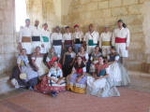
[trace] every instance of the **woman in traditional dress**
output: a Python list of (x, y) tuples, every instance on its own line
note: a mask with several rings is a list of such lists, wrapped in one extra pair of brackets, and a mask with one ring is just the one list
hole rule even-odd
[(92, 53), (89, 61), (91, 61), (88, 63), (91, 63), (87, 66), (90, 66), (90, 73), (93, 72), (94, 68), (93, 68), (96, 63), (98, 63), (98, 59), (101, 55), (102, 57), (102, 54), (100, 50), (99, 46), (96, 46), (93, 52)]
[(78, 56), (77, 59), (76, 63), (74, 65), (71, 73), (67, 78), (67, 90), (68, 90), (78, 93), (86, 93), (86, 84), (87, 78), (86, 71), (86, 67), (82, 59), (82, 57)]
[(108, 55), (108, 60), (109, 62), (113, 62), (110, 66), (110, 78), (112, 82), (113, 82), (115, 86), (126, 86), (130, 84), (130, 79), (127, 71), (123, 65), (121, 64), (119, 58), (120, 60), (120, 57), (118, 53), (116, 51), (115, 47), (111, 47), (111, 54)]
[(38, 80), (38, 73), (36, 72), (30, 67), (28, 58), (26, 54), (26, 50), (24, 49), (22, 49), (20, 54), (17, 59), (17, 63), (18, 65), (19, 66), (15, 67), (15, 70), (11, 77), (11, 81), (12, 83), (15, 87), (16, 88), (23, 87), (27, 87), (29, 89), (33, 89), (36, 84), (37, 86)]
[[(47, 57), (46, 58), (46, 62), (48, 66), (48, 68), (51, 68), (55, 60), (56, 61), (57, 60), (58, 62), (59, 58), (55, 51), (54, 47), (52, 47), (49, 51)], [(58, 64), (61, 69), (62, 67), (60, 63), (59, 62)]]
[(78, 52), (77, 56), (79, 56), (83, 59), (82, 60), (84, 63), (86, 65), (88, 61), (89, 57), (88, 53), (86, 52), (84, 47), (83, 46), (80, 48), (80, 52)]
[(66, 53), (64, 54), (63, 61), (63, 71), (64, 75), (63, 73), (64, 77), (65, 77), (70, 74), (75, 60), (76, 54), (73, 50), (74, 49), (70, 46), (69, 48), (68, 46), (68, 49)]
[(116, 96), (120, 96), (120, 94), (116, 87), (112, 84), (111, 83), (108, 78), (109, 76), (109, 66), (108, 64), (104, 64), (104, 59), (101, 57), (99, 57), (98, 62), (95, 66), (95, 74), (94, 72), (93, 76), (88, 76), (87, 79), (87, 93), (100, 97), (107, 97)]
[(63, 73), (61, 68), (58, 66), (58, 62), (56, 60), (53, 64), (53, 66), (51, 67), (47, 76), (44, 76), (40, 84), (37, 85), (35, 89), (38, 91), (42, 92), (43, 93), (50, 93), (53, 97), (57, 96), (58, 93), (62, 91), (65, 91), (66, 89), (66, 82), (64, 76), (63, 78)]
[(44, 74), (48, 73), (48, 68), (44, 63), (43, 61), (44, 55), (40, 53), (40, 48), (38, 45), (35, 49), (35, 51), (31, 57), (32, 63), (33, 67), (34, 65), (35, 71), (36, 69), (39, 74), (39, 76), (46, 75)]

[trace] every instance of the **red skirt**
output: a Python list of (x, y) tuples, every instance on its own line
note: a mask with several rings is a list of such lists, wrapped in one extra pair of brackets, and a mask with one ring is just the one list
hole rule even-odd
[(44, 76), (39, 84), (35, 87), (35, 91), (36, 91), (46, 94), (52, 92), (50, 91), (61, 92), (66, 90), (66, 86), (50, 86), (48, 82), (48, 77), (46, 76)]

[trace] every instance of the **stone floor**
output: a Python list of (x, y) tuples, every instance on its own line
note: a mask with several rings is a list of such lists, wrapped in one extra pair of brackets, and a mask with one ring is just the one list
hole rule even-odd
[(53, 112), (84, 112), (82, 111), (89, 112), (122, 112), (120, 111), (127, 112), (150, 112), (150, 78), (143, 77), (139, 76), (131, 76), (131, 82), (130, 86), (126, 87), (119, 87), (119, 92), (120, 90), (121, 96), (119, 97), (103, 98), (99, 98), (89, 95), (84, 95), (67, 92), (62, 93), (56, 98), (51, 98), (50, 96), (46, 95), (45, 95), (31, 91), (20, 89), (0, 95), (0, 112)]

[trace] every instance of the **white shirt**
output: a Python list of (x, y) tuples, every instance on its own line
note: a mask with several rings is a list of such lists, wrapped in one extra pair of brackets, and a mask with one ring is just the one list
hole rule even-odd
[(19, 42), (22, 42), (22, 37), (24, 36), (31, 37), (32, 35), (32, 31), (33, 27), (31, 26), (28, 27), (26, 26), (24, 27), (20, 30), (20, 35)]
[(65, 40), (72, 40), (72, 34), (70, 33), (65, 33), (63, 34), (63, 38), (62, 42), (65, 42)]
[(96, 31), (91, 32), (93, 33), (87, 32), (85, 35), (85, 37), (87, 44), (89, 40), (93, 40), (93, 43), (96, 44), (98, 43), (99, 39), (99, 33)]
[(127, 39), (126, 42), (126, 46), (128, 47), (130, 43), (130, 32), (128, 28), (124, 28), (120, 29), (118, 28), (114, 30), (112, 38), (112, 43), (113, 47), (115, 44), (115, 38), (117, 37), (122, 38), (126, 38)]
[(77, 31), (79, 32), (74, 32), (72, 36), (73, 39), (80, 39), (80, 41), (81, 41), (84, 35), (82, 31)]
[(111, 41), (112, 36), (112, 32), (102, 32), (100, 36), (99, 42), (99, 46), (102, 47), (102, 42), (107, 41)]
[(62, 40), (62, 33), (58, 33), (54, 32), (56, 33), (52, 33), (51, 38), (51, 42), (53, 42), (53, 40)]
[(41, 29), (39, 27), (35, 27), (35, 25), (32, 30), (32, 36), (41, 36)]
[[(45, 36), (49, 38), (50, 40), (50, 35), (51, 33), (47, 30), (42, 29), (41, 32), (41, 36)], [(43, 39), (42, 40), (43, 42)]]

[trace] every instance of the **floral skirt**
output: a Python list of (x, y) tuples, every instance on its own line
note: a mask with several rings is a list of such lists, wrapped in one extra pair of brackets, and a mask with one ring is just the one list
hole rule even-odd
[(53, 91), (57, 92), (61, 92), (66, 90), (66, 85), (62, 86), (63, 85), (56, 85), (58, 86), (54, 85), (56, 86), (52, 86), (49, 84), (48, 77), (46, 76), (44, 76), (41, 81), (35, 88), (36, 91), (47, 94), (48, 93), (52, 92)]

